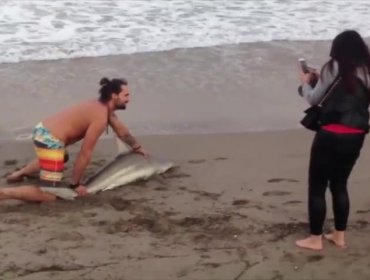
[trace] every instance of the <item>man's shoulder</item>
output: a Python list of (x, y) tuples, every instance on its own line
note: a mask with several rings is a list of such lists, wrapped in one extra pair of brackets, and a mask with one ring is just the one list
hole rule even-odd
[(108, 119), (108, 110), (106, 106), (98, 101), (94, 100), (86, 100), (88, 101), (83, 101), (78, 104), (76, 104), (75, 109), (74, 111), (82, 116), (85, 120), (89, 122), (89, 125), (103, 125), (107, 123)]
[(108, 110), (106, 106), (97, 100), (86, 100), (88, 101), (84, 101), (78, 104), (77, 105), (81, 111), (82, 112), (89, 115), (99, 117), (104, 116), (106, 117), (108, 113)]

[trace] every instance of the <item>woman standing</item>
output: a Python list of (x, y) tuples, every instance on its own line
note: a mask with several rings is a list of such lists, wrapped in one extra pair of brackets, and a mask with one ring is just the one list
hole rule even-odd
[[(347, 188), (347, 181), (361, 151), (366, 133), (369, 131), (369, 114), (368, 109), (370, 102), (370, 56), (368, 47), (362, 38), (356, 31), (346, 30), (335, 37), (332, 43), (329, 61), (322, 67), (321, 72), (301, 73), (302, 95), (311, 105), (319, 104), (329, 87), (333, 86), (332, 90), (323, 103), (320, 129), (315, 135), (311, 149), (309, 168), (309, 180), (308, 203), (310, 230), (310, 236), (304, 239), (295, 242), (298, 247), (316, 250), (321, 250), (323, 246), (322, 240), (323, 228), (326, 212), (325, 192), (328, 184), (332, 195), (335, 228), (333, 232), (324, 236), (339, 247), (345, 247), (345, 233), (349, 212), (349, 200)], [(309, 83), (313, 74), (319, 78), (316, 85), (313, 89)]]

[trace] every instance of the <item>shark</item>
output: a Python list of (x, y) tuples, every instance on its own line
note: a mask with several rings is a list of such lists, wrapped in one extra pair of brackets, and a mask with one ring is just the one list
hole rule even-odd
[[(171, 161), (157, 159), (151, 156), (147, 158), (138, 154), (130, 152), (125, 144), (120, 139), (116, 138), (117, 150), (116, 156), (110, 161), (99, 169), (91, 176), (85, 180), (84, 184), (87, 188), (87, 191), (89, 195), (95, 194), (99, 192), (110, 190), (121, 187), (140, 180), (146, 180), (155, 175), (164, 173), (175, 167), (175, 164)], [(69, 200), (75, 199), (78, 195), (72, 189), (60, 187), (53, 191), (58, 197)]]

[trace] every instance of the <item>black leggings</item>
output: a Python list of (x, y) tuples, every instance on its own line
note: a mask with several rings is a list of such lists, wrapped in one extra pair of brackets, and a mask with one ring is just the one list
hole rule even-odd
[(346, 229), (349, 212), (349, 199), (347, 189), (347, 181), (354, 165), (360, 153), (365, 138), (365, 134), (337, 134), (322, 130), (316, 133), (311, 150), (309, 169), (309, 197), (308, 206), (309, 210), (310, 232), (314, 235), (320, 235), (323, 231), (323, 226), (326, 214), (326, 207), (325, 194), (328, 183), (332, 195), (333, 203), (333, 208), (335, 224), (335, 229), (342, 232)]

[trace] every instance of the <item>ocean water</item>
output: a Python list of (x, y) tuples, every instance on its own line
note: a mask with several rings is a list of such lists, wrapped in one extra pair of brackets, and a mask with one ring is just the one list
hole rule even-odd
[(47, 60), (64, 58), (104, 56), (108, 55), (155, 51), (242, 43), (279, 40), (318, 40), (329, 39), (345, 28), (354, 28), (366, 36), (370, 35), (370, 23), (368, 16), (370, 1), (365, 0), (198, 0), (57, 0), (1, 0), (0, 13), (0, 63), (30, 60)]
[[(304, 56), (311, 65), (318, 66), (327, 60), (331, 39), (339, 32), (346, 28), (357, 29), (370, 44), (370, 23), (368, 16), (370, 1), (365, 0), (164, 0), (0, 0), (0, 138), (28, 139), (35, 124), (49, 115), (81, 100), (96, 97), (99, 89), (98, 81), (103, 77), (125, 77), (130, 81), (131, 101), (126, 111), (117, 112), (119, 116), (135, 134), (221, 133), (288, 129), (301, 127), (299, 121), (308, 104), (297, 95), (298, 78), (297, 71), (297, 58)], [(81, 59), (66, 58), (90, 57)]]

